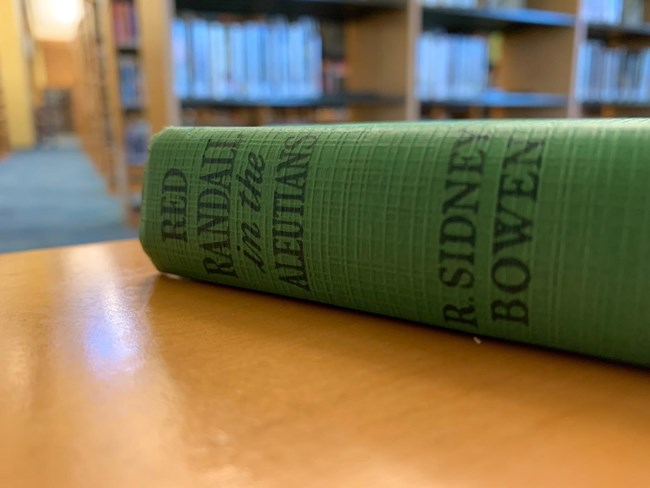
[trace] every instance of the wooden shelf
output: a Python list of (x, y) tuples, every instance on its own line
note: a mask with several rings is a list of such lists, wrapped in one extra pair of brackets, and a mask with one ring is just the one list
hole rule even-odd
[(143, 106), (137, 105), (123, 105), (122, 108), (123, 112), (128, 115), (133, 115), (140, 114), (146, 110), (147, 109)]
[(139, 50), (140, 50), (139, 46), (135, 45), (130, 46), (126, 45), (119, 45), (115, 47), (120, 54), (130, 54), (135, 55), (139, 54)]
[(464, 99), (426, 100), (422, 100), (421, 103), (426, 106), (465, 107), (506, 108), (547, 108), (562, 107), (566, 105), (568, 100), (566, 95), (542, 93), (527, 93), (509, 92), (494, 90), (487, 92), (478, 98)]
[(650, 23), (647, 23), (639, 25), (616, 25), (608, 24), (590, 23), (588, 26), (588, 33), (589, 37), (606, 39), (611, 38), (646, 38), (650, 39)]
[(186, 99), (181, 102), (183, 108), (219, 108), (242, 107), (331, 107), (355, 105), (394, 105), (403, 103), (403, 98), (397, 96), (393, 97), (389, 97), (371, 93), (346, 93), (348, 94), (330, 95), (326, 95), (314, 98), (267, 98), (258, 100), (240, 99), (227, 99), (223, 100), (207, 99)]
[(611, 108), (629, 108), (650, 109), (650, 102), (635, 102), (613, 101), (586, 100), (581, 103), (583, 107), (588, 108), (613, 107)]
[(532, 9), (497, 9), (483, 8), (475, 9), (432, 7), (423, 7), (423, 25), (427, 28), (441, 26), (457, 31), (498, 30), (518, 29), (532, 26), (543, 27), (556, 27), (565, 28), (575, 26), (575, 16), (560, 12)]
[(379, 10), (396, 10), (405, 9), (408, 0), (303, 0), (255, 0), (251, 1), (231, 0), (222, 0), (218, 2), (211, 0), (176, 0), (176, 7), (179, 12), (187, 11), (200, 12), (221, 12), (245, 14), (273, 14), (302, 15), (312, 15), (320, 17), (344, 18), (364, 16)]

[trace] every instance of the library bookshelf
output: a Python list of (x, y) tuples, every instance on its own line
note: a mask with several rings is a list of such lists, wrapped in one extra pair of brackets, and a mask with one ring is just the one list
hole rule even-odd
[[(477, 118), (650, 116), (650, 100), (611, 96), (585, 97), (585, 85), (613, 82), (595, 79), (586, 72), (602, 70), (599, 64), (582, 62), (586, 43), (595, 43), (601, 51), (613, 50), (620, 54), (604, 56), (616, 66), (616, 55), (627, 61), (625, 50), (639, 52), (650, 46), (650, 0), (639, 0), (644, 5), (643, 17), (632, 23), (605, 21), (594, 16), (588, 0), (526, 0), (522, 9), (487, 6), (486, 0), (476, 0), (475, 7), (452, 6), (452, 2), (405, 0), (288, 0), (254, 1), (164, 0), (156, 3), (139, 0), (111, 0), (106, 6), (103, 19), (111, 117), (119, 163), (127, 177), (132, 222), (137, 222), (138, 200), (144, 161), (130, 156), (129, 124), (142, 122), (141, 139), (170, 125), (261, 125), (282, 123)], [(264, 75), (256, 75), (255, 96), (248, 78), (247, 94), (231, 86), (216, 93), (190, 77), (205, 76), (212, 81), (235, 77), (213, 65), (205, 75), (200, 61), (217, 63), (220, 56), (248, 63), (255, 52), (248, 48), (219, 45), (223, 32), (195, 34), (195, 26), (213, 25), (252, 29), (251, 38), (264, 45), (272, 36), (277, 24), (288, 30), (306, 16), (316, 20), (321, 30), (321, 91), (312, 92), (263, 84)], [(137, 104), (125, 103), (124, 86), (129, 84), (129, 63), (135, 63), (140, 91)], [(123, 36), (126, 21), (136, 30), (133, 42), (123, 43), (116, 38)], [(465, 83), (468, 75), (481, 74), (480, 82)], [(120, 10), (124, 4), (130, 5), (128, 22)], [(643, 72), (645, 60), (637, 60), (637, 75)], [(440, 72), (449, 86), (440, 89)], [(646, 75), (650, 78), (650, 51)], [(187, 40), (187, 45), (179, 45), (179, 39)], [(446, 55), (439, 55), (441, 44)]]
[(74, 124), (80, 136), (82, 147), (94, 163), (99, 173), (104, 177), (107, 188), (111, 193), (120, 193), (119, 173), (120, 167), (116, 160), (116, 150), (110, 130), (111, 119), (106, 98), (105, 67), (101, 53), (103, 39), (101, 28), (98, 21), (98, 14), (96, 2), (92, 0), (84, 0), (84, 10), (74, 48), (75, 66), (78, 76), (75, 76), (76, 84), (72, 90), (74, 114)]

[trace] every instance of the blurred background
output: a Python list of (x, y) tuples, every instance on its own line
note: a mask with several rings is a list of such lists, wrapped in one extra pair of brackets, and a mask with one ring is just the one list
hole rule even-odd
[(258, 125), (365, 121), (488, 118), (644, 117), (650, 115), (650, 0), (37, 0), (0, 0), (0, 192), (0, 253), (137, 236), (142, 178), (150, 136), (168, 125)]

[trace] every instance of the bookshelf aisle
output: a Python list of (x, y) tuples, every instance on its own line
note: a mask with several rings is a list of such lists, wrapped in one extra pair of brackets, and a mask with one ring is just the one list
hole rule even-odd
[(148, 111), (148, 100), (142, 63), (141, 30), (138, 6), (135, 0), (111, 0), (103, 2), (102, 16), (104, 31), (103, 56), (105, 60), (107, 87), (107, 103), (111, 121), (111, 131), (114, 136), (114, 144), (118, 168), (116, 172), (122, 180), (127, 220), (131, 225), (137, 225), (140, 201), (140, 192), (144, 165), (146, 161), (148, 144), (151, 134), (151, 127)]
[[(494, 0), (315, 0), (307, 2), (295, 0), (251, 1), (166, 0), (156, 3), (139, 0), (111, 0), (106, 17), (107, 58), (114, 131), (121, 156), (119, 161), (128, 173), (131, 196), (138, 196), (148, 136), (169, 125), (248, 125), (454, 118), (641, 116), (650, 114), (650, 30), (648, 0)], [(606, 71), (605, 67), (619, 73), (604, 80), (589, 74), (589, 70)], [(137, 204), (132, 217), (137, 223)]]

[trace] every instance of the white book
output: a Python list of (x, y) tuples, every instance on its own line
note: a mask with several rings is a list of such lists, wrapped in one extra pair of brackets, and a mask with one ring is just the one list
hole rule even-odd
[(458, 62), (459, 70), (458, 77), (461, 89), (460, 91), (459, 98), (464, 99), (471, 97), (471, 82), (469, 68), (471, 65), (470, 55), (471, 57), (471, 42), (469, 37), (463, 35), (458, 36), (459, 46)]
[(470, 54), (468, 57), (468, 63), (469, 79), (471, 90), (470, 98), (477, 98), (482, 91), (482, 56), (480, 40), (474, 37), (475, 38), (468, 38)]
[(305, 47), (303, 43), (301, 26), (299, 22), (293, 22), (289, 24), (288, 33), (288, 44), (289, 54), (288, 58), (289, 78), (289, 93), (297, 98), (301, 98), (305, 96), (302, 91), (303, 87), (302, 81), (305, 55)]
[(455, 63), (453, 56), (455, 55), (454, 48), (454, 37), (444, 34), (439, 34), (437, 37), (437, 41), (439, 46), (438, 50), (438, 54), (441, 60), (440, 65), (441, 71), (438, 76), (439, 78), (439, 83), (438, 97), (443, 100), (446, 100), (453, 97), (453, 71)]
[(608, 49), (606, 59), (606, 70), (605, 75), (606, 79), (604, 99), (608, 102), (613, 102), (617, 100), (618, 96), (618, 82), (620, 71), (619, 49)]
[(583, 9), (583, 16), (588, 22), (599, 23), (603, 22), (603, 14), (604, 0), (584, 0), (582, 5)]
[(598, 72), (600, 68), (601, 51), (599, 43), (595, 42), (589, 42), (591, 55), (591, 64), (589, 72), (588, 85), (588, 100), (595, 101), (599, 98), (598, 85), (598, 78), (599, 74)]
[(634, 96), (633, 88), (634, 86), (635, 66), (638, 62), (636, 53), (630, 52), (626, 52), (624, 56), (623, 62), (621, 86), (621, 100), (624, 102), (629, 102), (633, 100)]
[(465, 67), (464, 65), (466, 84), (466, 98), (475, 98), (477, 90), (476, 85), (477, 85), (476, 68), (478, 63), (480, 62), (477, 56), (476, 46), (477, 47), (476, 39), (472, 36), (467, 36), (465, 39)]
[(460, 51), (458, 56), (459, 66), (459, 72), (458, 76), (460, 81), (461, 91), (459, 98), (465, 99), (471, 96), (472, 87), (471, 84), (471, 74), (470, 72), (471, 62), (470, 58), (471, 54), (471, 39), (465, 35), (459, 35), (458, 38), (460, 47)]
[(602, 101), (606, 102), (610, 101), (610, 88), (612, 77), (611, 67), (612, 63), (612, 51), (608, 49), (603, 49), (603, 55), (602, 70), (600, 71), (602, 75), (602, 82), (600, 86), (600, 91), (598, 99)]
[(177, 97), (182, 100), (189, 97), (189, 75), (188, 77), (189, 62), (187, 54), (187, 32), (185, 20), (180, 18), (175, 18), (172, 23), (172, 46), (174, 86), (174, 90)]
[(296, 93), (292, 91), (291, 68), (291, 57), (290, 39), (291, 25), (284, 17), (280, 22), (279, 26), (280, 44), (279, 54), (280, 54), (279, 72), (280, 76), (280, 90), (278, 94), (281, 97), (288, 97), (291, 95)]
[(588, 3), (590, 3), (591, 12), (590, 15), (589, 20), (595, 22), (603, 22), (604, 0), (592, 0)]
[(579, 13), (582, 18), (586, 21), (590, 21), (591, 0), (582, 0), (582, 2), (578, 5), (580, 5), (580, 9)]
[(605, 21), (605, 14), (606, 8), (605, 2), (608, 0), (592, 0), (594, 4), (594, 12), (593, 19), (595, 22), (602, 23)]
[(218, 100), (227, 98), (228, 91), (227, 76), (227, 63), (225, 26), (221, 22), (213, 21), (209, 25), (210, 32), (211, 78), (210, 76), (211, 86), (211, 97)]
[(630, 62), (629, 71), (630, 71), (628, 84), (629, 82), (627, 97), (630, 102), (636, 101), (637, 97), (637, 88), (640, 84), (640, 80), (641, 52), (634, 52), (630, 54), (632, 58)]
[(602, 101), (605, 87), (605, 66), (607, 62), (607, 50), (605, 46), (599, 43), (595, 45), (597, 54), (596, 63), (596, 68), (594, 71), (595, 78), (594, 93), (594, 99), (597, 100)]
[(280, 92), (281, 80), (281, 69), (280, 65), (281, 61), (281, 46), (280, 19), (276, 18), (271, 18), (268, 24), (268, 58), (267, 62), (268, 78), (269, 87), (271, 94), (276, 95)]
[(423, 73), (423, 95), (424, 99), (429, 100), (439, 99), (446, 89), (446, 85), (447, 81), (442, 78), (443, 72), (447, 72), (447, 67), (448, 59), (445, 59), (440, 55), (443, 37), (440, 33), (436, 33), (428, 32), (423, 40), (423, 65), (422, 69)]
[(621, 59), (621, 63), (620, 70), (618, 78), (618, 101), (623, 102), (628, 101), (629, 81), (629, 77), (630, 73), (629, 66), (630, 62), (629, 53), (627, 50), (622, 50)]
[(192, 57), (193, 73), (192, 88), (191, 93), (194, 98), (202, 99), (210, 97), (210, 70), (211, 72), (209, 49), (209, 32), (208, 23), (205, 19), (199, 18), (193, 18), (191, 22), (192, 49), (191, 53)]
[(229, 25), (229, 43), (231, 52), (230, 59), (231, 91), (232, 98), (244, 98), (246, 95), (246, 50), (244, 34), (244, 28), (242, 24), (236, 22)]
[(424, 99), (430, 99), (434, 97), (435, 90), (434, 77), (436, 66), (441, 61), (435, 60), (434, 56), (436, 36), (432, 33), (426, 33), (424, 37), (422, 46), (423, 48), (422, 73), (423, 77), (422, 81), (423, 95)]
[(259, 89), (261, 60), (260, 51), (259, 32), (257, 22), (249, 21), (244, 23), (243, 27), (245, 51), (246, 73), (245, 93), (247, 98), (255, 100), (260, 98), (260, 87)]
[(482, 37), (479, 40), (478, 46), (480, 59), (481, 61), (479, 67), (479, 92), (481, 95), (485, 93), (489, 86), (489, 71), (490, 65), (489, 46), (486, 38)]
[(260, 59), (260, 67), (259, 84), (260, 96), (263, 98), (267, 98), (272, 94), (270, 80), (271, 64), (270, 47), (269, 43), (270, 37), (269, 21), (259, 23), (258, 27), (259, 31), (258, 35), (259, 39)]
[(601, 0), (601, 5), (602, 3), (601, 10), (602, 8), (601, 15), (602, 22), (608, 24), (612, 23), (612, 17), (613, 7), (616, 0)]
[(602, 61), (602, 49), (600, 43), (594, 42), (590, 42), (591, 61), (589, 75), (589, 92), (588, 99), (591, 101), (596, 101), (600, 98), (599, 85), (599, 80)]
[(298, 64), (300, 64), (299, 86), (300, 86), (299, 92), (301, 97), (308, 97), (312, 96), (310, 88), (310, 51), (309, 47), (310, 27), (310, 18), (302, 17), (299, 21), (299, 36), (302, 49)]
[(585, 101), (587, 98), (587, 89), (588, 69), (591, 47), (589, 43), (584, 42), (580, 45), (576, 72), (577, 74), (574, 88), (576, 99), (581, 102)]
[(641, 81), (641, 72), (642, 56), (642, 52), (638, 51), (633, 53), (633, 63), (631, 69), (631, 74), (629, 94), (628, 93), (630, 102), (635, 102), (639, 101), (639, 89)]
[(641, 51), (641, 70), (639, 88), (639, 92), (638, 101), (641, 103), (646, 103), (650, 102), (650, 49), (646, 48)]
[(622, 22), (623, 14), (623, 0), (609, 0), (608, 4), (610, 8), (609, 13), (609, 23), (615, 24), (619, 24)]
[(623, 13), (623, 22), (627, 25), (639, 25), (643, 23), (644, 19), (644, 0), (624, 0)]
[(612, 92), (611, 96), (614, 101), (621, 101), (623, 97), (622, 81), (623, 77), (624, 63), (625, 49), (621, 47), (613, 48), (613, 54), (612, 67), (613, 75)]
[(300, 81), (300, 91), (303, 97), (307, 97), (311, 96), (310, 89), (310, 48), (309, 44), (310, 30), (310, 19), (303, 17), (298, 22), (300, 27), (299, 29), (301, 42), (303, 46)]
[(428, 82), (429, 68), (426, 62), (428, 58), (427, 46), (428, 38), (428, 33), (424, 32), (419, 36), (416, 45), (416, 60), (415, 64), (416, 68), (416, 84), (415, 88), (417, 96), (419, 100), (426, 100), (428, 97)]
[(447, 38), (449, 55), (448, 60), (447, 87), (447, 98), (458, 98), (459, 82), (457, 74), (458, 70), (457, 67), (458, 63), (459, 45), (456, 35), (449, 35)]

